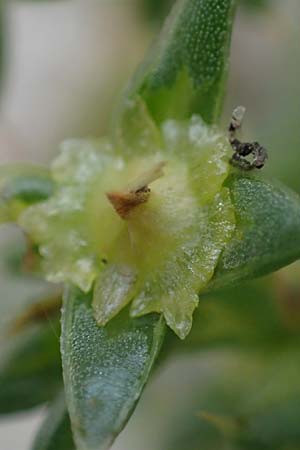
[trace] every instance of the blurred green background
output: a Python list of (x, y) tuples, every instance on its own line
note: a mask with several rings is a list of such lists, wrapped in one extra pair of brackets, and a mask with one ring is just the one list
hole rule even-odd
[[(115, 450), (300, 450), (300, 264), (297, 263), (265, 279), (249, 283), (219, 294), (210, 294), (202, 298), (191, 335), (182, 343), (170, 335), (167, 346), (169, 357), (158, 368), (128, 426), (114, 445)], [(97, 136), (109, 131), (111, 114), (125, 84), (156, 32), (173, 0), (127, 0), (2, 1), (2, 62), (0, 112), (0, 163), (18, 160), (47, 162), (56, 154), (60, 140), (70, 137)], [(233, 107), (241, 104), (247, 107), (247, 114), (243, 130), (243, 137), (258, 141), (269, 150), (269, 160), (265, 171), (267, 176), (276, 177), (300, 193), (300, 49), (300, 0), (241, 0), (234, 31), (228, 92), (222, 125), (225, 129)], [(11, 342), (8, 332), (13, 320), (46, 295), (54, 295), (53, 288), (16, 270), (19, 248), (24, 249), (24, 241), (18, 230), (2, 227), (0, 237), (1, 272), (0, 333), (0, 365)], [(3, 416), (0, 422), (0, 450), (29, 450), (33, 436), (44, 415), (44, 408), (37, 408), (27, 414)], [(49, 325), (53, 333), (58, 333), (50, 316)]]

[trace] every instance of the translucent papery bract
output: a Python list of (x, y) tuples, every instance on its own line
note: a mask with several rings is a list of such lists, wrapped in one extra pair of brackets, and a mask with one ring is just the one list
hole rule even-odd
[[(189, 230), (193, 224), (198, 207), (196, 199), (188, 183), (188, 170), (185, 164), (179, 164), (175, 159), (167, 161), (163, 176), (151, 184), (151, 192), (148, 202), (134, 209), (126, 221), (126, 229), (116, 242), (111, 256), (113, 263), (109, 262), (108, 266), (100, 275), (96, 283), (93, 302), (94, 310), (99, 323), (104, 324), (109, 320), (124, 306), (133, 298), (136, 287), (143, 279), (143, 273), (153, 273), (174, 252), (183, 239), (189, 238)], [(149, 169), (155, 158), (148, 159), (144, 162)]]
[(71, 281), (85, 292), (89, 291), (101, 268), (100, 257), (89, 238), (89, 232), (86, 222), (86, 205), (95, 181), (101, 176), (107, 167), (123, 163), (113, 158), (111, 146), (107, 141), (94, 141), (72, 140), (62, 144), (60, 154), (54, 161), (51, 168), (52, 175), (57, 184), (56, 192), (49, 200), (29, 208), (20, 216), (19, 223), (25, 230), (39, 245), (40, 253), (43, 258), (42, 265), (49, 281), (58, 282)]
[(234, 229), (234, 213), (228, 190), (224, 188), (216, 195), (214, 200), (203, 213), (199, 213), (197, 222), (189, 232), (189, 239), (181, 244), (167, 260), (152, 273), (144, 273), (139, 285), (141, 289), (133, 301), (131, 308), (131, 316), (139, 316), (151, 312), (162, 312), (168, 324), (180, 338), (184, 338), (189, 333), (192, 323), (192, 314), (198, 303), (198, 294), (208, 283), (212, 276), (221, 251), (230, 238)]
[(122, 116), (122, 121), (115, 134), (115, 140), (123, 155), (128, 156), (154, 154), (162, 148), (162, 137), (159, 129), (150, 115), (148, 111), (147, 106), (140, 96), (136, 96), (132, 99), (127, 99), (124, 105), (124, 108)]
[(228, 190), (221, 187), (229, 172), (228, 162), (230, 151), (226, 138), (214, 129), (207, 127), (199, 117), (194, 116), (191, 120), (186, 122), (168, 121), (162, 125), (162, 137), (163, 145), (162, 156), (166, 162), (163, 176), (151, 185), (151, 194), (147, 203), (135, 210), (127, 220), (127, 226), (130, 243), (128, 251), (132, 255), (123, 266), (111, 266), (101, 274), (97, 282), (93, 302), (95, 313), (100, 323), (104, 324), (132, 299), (131, 316), (139, 316), (152, 312), (163, 313), (169, 326), (183, 339), (191, 328), (193, 312), (198, 303), (198, 294), (206, 285), (212, 276), (220, 254), (231, 235), (235, 226), (234, 212), (232, 207)]
[[(230, 237), (234, 227), (234, 216), (228, 191), (222, 185), (228, 174), (229, 144), (216, 129), (206, 126), (200, 118), (195, 116), (188, 122), (167, 121), (159, 130), (152, 120), (143, 104), (137, 99), (134, 110), (128, 109), (128, 116), (118, 137), (118, 145), (116, 149), (106, 140), (97, 141), (71, 140), (63, 143), (60, 154), (51, 165), (52, 178), (55, 182), (55, 191), (48, 200), (27, 208), (20, 216), (19, 223), (38, 245), (47, 279), (56, 282), (71, 282), (87, 293), (94, 285), (93, 306), (95, 317), (99, 325), (104, 325), (132, 300), (131, 316), (138, 316), (154, 311), (163, 313), (169, 326), (183, 339), (191, 328), (193, 312), (198, 303), (198, 292), (206, 286), (212, 276), (221, 251)], [(139, 189), (146, 189), (146, 201), (131, 208), (125, 218), (119, 214), (110, 200), (110, 192), (118, 199), (137, 193)]]
[(106, 167), (112, 163), (115, 157), (112, 146), (107, 139), (96, 140), (76, 139), (65, 140), (61, 145), (59, 156), (54, 160), (51, 166), (51, 170), (54, 180), (65, 185), (70, 184), (76, 184), (81, 186), (81, 188), (88, 187), (93, 181)]
[(187, 163), (190, 170), (190, 181), (192, 186), (195, 190), (198, 201), (201, 205), (205, 205), (207, 202), (212, 201), (215, 195), (220, 189), (229, 172), (229, 161), (231, 150), (229, 146), (227, 137), (219, 132), (218, 128), (211, 126), (209, 128), (199, 116), (194, 115), (189, 121), (184, 122), (180, 122), (173, 120), (169, 120), (163, 123), (162, 129), (165, 145), (169, 152), (176, 155), (182, 159)]
[(123, 264), (111, 264), (101, 272), (96, 282), (94, 290), (94, 299), (93, 303), (94, 309), (94, 315), (99, 325), (104, 325), (122, 309), (131, 299), (130, 295), (134, 286), (136, 279), (136, 271), (130, 266)]

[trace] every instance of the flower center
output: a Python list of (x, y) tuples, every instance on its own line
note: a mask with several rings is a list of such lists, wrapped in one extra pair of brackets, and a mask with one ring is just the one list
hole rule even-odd
[(133, 209), (142, 204), (147, 202), (149, 198), (151, 190), (150, 191), (149, 184), (150, 184), (164, 175), (163, 169), (166, 164), (164, 160), (153, 165), (151, 169), (143, 173), (137, 178), (127, 185), (123, 190), (106, 192), (106, 195), (111, 204), (122, 219), (126, 220)]

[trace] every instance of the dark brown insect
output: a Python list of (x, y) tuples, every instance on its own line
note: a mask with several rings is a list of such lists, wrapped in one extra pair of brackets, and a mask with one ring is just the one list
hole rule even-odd
[[(264, 165), (268, 157), (267, 150), (263, 147), (257, 142), (250, 143), (246, 142), (244, 143), (236, 138), (236, 134), (237, 130), (241, 128), (242, 122), (246, 111), (243, 106), (239, 106), (233, 111), (229, 128), (229, 141), (234, 152), (230, 161), (232, 165), (239, 168), (243, 170), (261, 169)], [(246, 159), (250, 156), (253, 159)]]

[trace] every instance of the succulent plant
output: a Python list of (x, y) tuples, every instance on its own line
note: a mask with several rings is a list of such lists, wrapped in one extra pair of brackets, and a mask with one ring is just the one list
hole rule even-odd
[[(62, 317), (61, 351), (67, 410), (64, 403), (57, 360), (57, 346), (53, 345), (55, 356), (55, 381), (49, 399), (57, 392), (57, 398), (34, 446), (35, 450), (49, 448), (66, 449), (73, 447), (70, 422), (76, 446), (79, 450), (107, 449), (125, 425), (137, 402), (163, 345), (167, 325), (183, 340), (192, 328), (193, 314), (202, 295), (273, 271), (299, 258), (300, 252), (300, 198), (285, 187), (230, 165), (233, 149), (227, 132), (219, 125), (229, 61), (230, 40), (235, 8), (234, 0), (179, 0), (173, 8), (160, 36), (127, 88), (114, 118), (111, 136), (96, 140), (73, 139), (64, 142), (49, 169), (20, 165), (4, 167), (0, 173), (1, 200), (0, 221), (17, 223), (27, 236), (29, 249), (37, 259), (36, 270), (50, 282), (62, 283), (64, 287)], [(15, 354), (37, 351), (33, 355), (45, 354), (45, 368), (49, 362), (47, 334), (43, 324), (30, 338), (35, 343), (16, 342)], [(44, 401), (34, 392), (31, 403), (18, 404), (18, 408), (26, 408)], [(11, 357), (0, 378), (8, 380)], [(35, 377), (33, 366), (27, 370), (27, 378)], [(32, 313), (35, 318), (38, 314), (36, 308)]]

